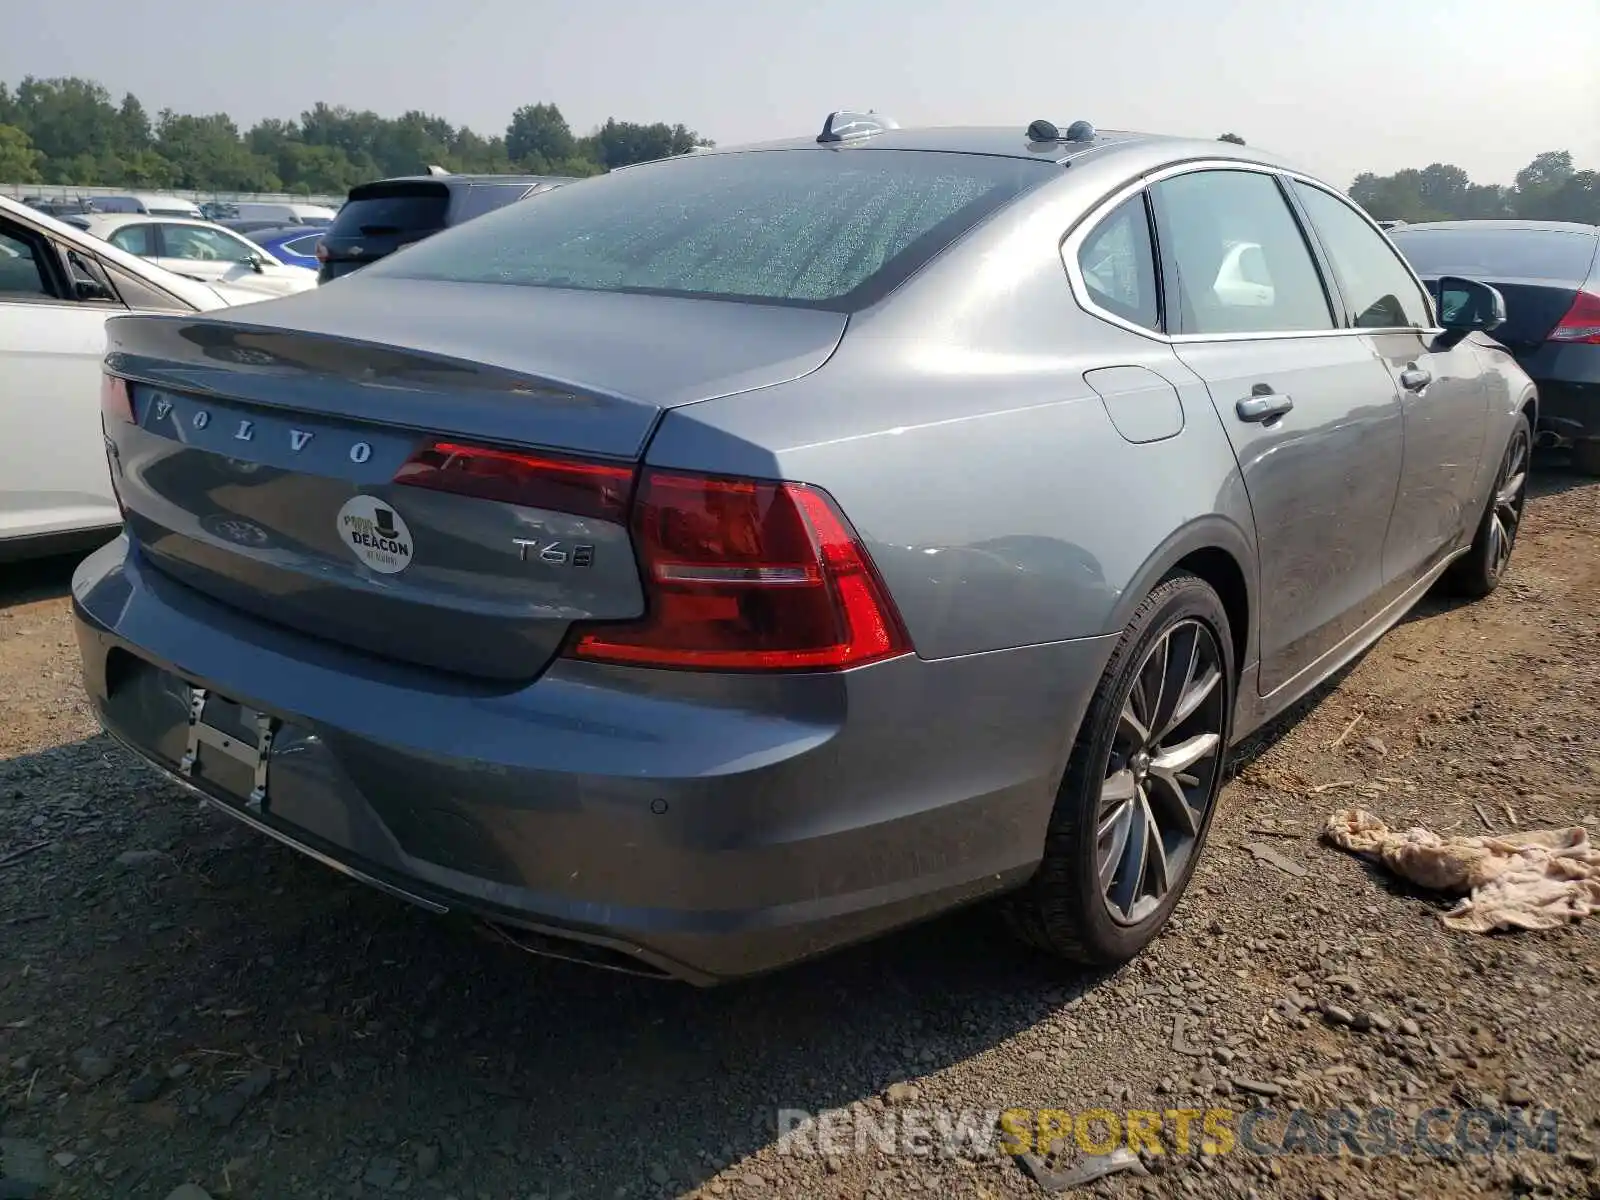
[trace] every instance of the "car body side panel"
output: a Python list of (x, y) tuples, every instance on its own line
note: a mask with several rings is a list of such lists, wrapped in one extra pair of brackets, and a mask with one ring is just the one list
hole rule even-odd
[[(1086, 167), (1076, 186), (1056, 182), (1013, 206), (1011, 219), (982, 226), (881, 305), (855, 316), (827, 368), (792, 384), (676, 409), (665, 416), (646, 455), (652, 465), (807, 480), (830, 491), (866, 542), (902, 613), (919, 655), (940, 658), (1119, 631), (1138, 600), (1127, 593), (1172, 532), (1208, 515), (1241, 532), (1234, 543), (1250, 545), (1251, 519), (1234, 460), (1203, 386), (1162, 341), (1105, 323), (1076, 306), (1056, 248), (1087, 196), (1098, 199), (1115, 181)], [(1083, 372), (1111, 366), (1137, 367), (1171, 384), (1182, 404), (1182, 431), (1164, 439), (1134, 445), (1121, 435)]]
[(110, 308), (63, 303), (0, 302), (0, 540), (114, 526), (122, 520), (112, 489), (101, 430), (99, 399), (105, 323)]

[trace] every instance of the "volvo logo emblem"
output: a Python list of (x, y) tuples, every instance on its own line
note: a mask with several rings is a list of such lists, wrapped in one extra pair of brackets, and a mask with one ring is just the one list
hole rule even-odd
[[(315, 431), (301, 428), (289, 428), (285, 433), (290, 451), (296, 454), (302, 452), (317, 435)], [(239, 417), (231, 435), (232, 441), (257, 442), (258, 423), (255, 419)], [(182, 423), (183, 412), (174, 412), (175, 405), (172, 399), (159, 395), (154, 404), (154, 420), (160, 421), (170, 418), (176, 423)], [(347, 454), (350, 462), (359, 465), (369, 463), (375, 451), (371, 443), (363, 440), (350, 444)], [(205, 408), (197, 408), (188, 414), (189, 427), (197, 431), (206, 430), (211, 423), (213, 414)], [(280, 435), (272, 432), (269, 425), (269, 437), (273, 439)], [(224, 413), (225, 420), (229, 418), (229, 414)]]

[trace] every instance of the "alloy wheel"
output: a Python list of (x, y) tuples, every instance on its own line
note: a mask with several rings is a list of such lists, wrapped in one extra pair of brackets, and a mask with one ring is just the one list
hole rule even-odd
[(1518, 434), (1508, 448), (1496, 484), (1488, 532), (1488, 562), (1491, 578), (1499, 579), (1507, 567), (1520, 525), (1525, 500), (1529, 451), (1528, 439)]
[(1137, 924), (1157, 910), (1174, 886), (1184, 880), (1189, 858), (1195, 853), (1216, 788), (1223, 758), (1227, 689), (1223, 685), (1221, 652), (1213, 631), (1201, 621), (1186, 618), (1164, 631), (1147, 651), (1121, 707), (1100, 794), (1096, 823), (1096, 862), (1100, 889), (1112, 919), (1121, 925)]

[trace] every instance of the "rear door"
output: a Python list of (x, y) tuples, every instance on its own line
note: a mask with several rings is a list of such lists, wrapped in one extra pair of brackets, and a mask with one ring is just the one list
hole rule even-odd
[(1382, 545), (1402, 465), (1402, 416), (1394, 380), (1360, 335), (1340, 328), (1329, 290), (1277, 174), (1260, 168), (1180, 169), (1150, 187), (1157, 218), (1169, 325), (1178, 357), (1206, 382), (1239, 464), (1255, 517), (1261, 597), (1259, 691), (1269, 696), (1315, 665), (1377, 612), (1383, 584)]
[(1435, 567), (1477, 521), (1484, 489), (1485, 443), (1490, 424), (1491, 393), (1483, 378), (1482, 364), (1470, 340), (1441, 340), (1435, 331), (1430, 301), (1411, 271), (1371, 223), (1345, 199), (1311, 183), (1296, 181), (1292, 186), (1337, 281), (1349, 327), (1359, 329), (1393, 376), (1402, 399), (1405, 461), (1384, 548), (1386, 587), (1396, 595)]
[(77, 298), (53, 242), (41, 232), (0, 215), (0, 546), (8, 539), (116, 525), (120, 517), (111, 487), (100, 426), (99, 397), (105, 318), (123, 307), (112, 301)]

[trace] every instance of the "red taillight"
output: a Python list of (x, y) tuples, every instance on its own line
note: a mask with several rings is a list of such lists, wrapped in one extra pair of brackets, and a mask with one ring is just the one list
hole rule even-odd
[(102, 376), (101, 401), (102, 414), (109, 419), (131, 424), (135, 422), (128, 382), (116, 376), (107, 374)]
[(1600, 295), (1580, 290), (1569, 310), (1548, 336), (1548, 340), (1565, 343), (1600, 344)]
[(566, 652), (576, 658), (644, 666), (720, 670), (813, 670), (852, 667), (907, 653), (910, 642), (864, 548), (829, 497), (805, 484), (728, 479), (652, 471), (645, 474), (634, 506), (632, 528), (647, 592), (648, 615), (635, 622), (576, 627)]
[(328, 261), (328, 253), (324, 241), (319, 238), (314, 250), (314, 255), (319, 262), (324, 263)]
[(634, 478), (633, 467), (439, 441), (417, 452), (398, 472), (394, 482), (616, 522), (624, 521)]

